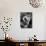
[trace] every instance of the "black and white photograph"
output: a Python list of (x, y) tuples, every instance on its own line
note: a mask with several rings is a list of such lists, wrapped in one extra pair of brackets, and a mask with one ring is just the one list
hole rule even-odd
[(20, 27), (23, 28), (32, 28), (32, 12), (21, 12), (20, 15)]

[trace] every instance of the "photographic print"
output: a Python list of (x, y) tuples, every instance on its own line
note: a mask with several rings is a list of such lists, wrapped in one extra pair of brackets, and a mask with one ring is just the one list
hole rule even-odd
[(32, 28), (32, 12), (21, 12), (20, 15), (20, 27), (23, 28)]

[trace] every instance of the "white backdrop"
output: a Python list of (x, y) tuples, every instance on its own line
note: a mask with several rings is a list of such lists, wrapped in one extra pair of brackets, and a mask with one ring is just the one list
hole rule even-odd
[[(45, 36), (46, 38), (46, 32), (45, 34), (46, 28), (45, 29), (46, 25), (45, 21), (46, 23), (45, 17), (46, 19), (45, 15), (46, 17), (46, 6), (41, 7), (39, 8), (35, 8), (31, 7), (28, 0), (0, 0), (0, 20), (2, 16), (3, 18), (4, 16), (9, 17), (13, 17), (13, 21), (12, 24), (10, 31), (7, 32), (13, 35), (12, 36), (16, 38), (18, 40), (26, 40), (30, 38), (28, 37), (32, 37), (35, 33), (37, 35), (37, 39), (42, 40), (46, 39)], [(33, 15), (32, 20), (33, 18), (32, 22), (33, 21), (32, 25), (33, 23), (33, 27), (30, 29), (21, 29), (20, 26), (20, 12), (32, 12), (33, 13), (32, 17)], [(0, 30), (0, 39), (4, 39), (3, 35), (4, 33)], [(2, 34), (2, 33), (3, 33), (3, 34)]]

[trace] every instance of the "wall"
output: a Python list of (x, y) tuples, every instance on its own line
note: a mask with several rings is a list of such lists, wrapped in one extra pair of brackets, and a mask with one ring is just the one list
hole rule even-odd
[[(0, 0), (0, 18), (5, 16), (8, 17), (13, 17), (13, 20), (12, 25), (10, 31), (7, 32), (9, 33), (18, 40), (26, 40), (30, 38), (28, 37), (32, 37), (35, 33), (37, 35), (37, 39), (42, 40), (46, 39), (45, 38), (45, 33), (46, 35), (45, 30), (46, 30), (45, 26), (46, 28), (45, 23), (46, 19), (45, 21), (46, 12), (45, 14), (46, 10), (46, 9), (44, 5), (42, 6), (44, 7), (36, 8), (36, 9), (30, 6), (29, 1), (27, 0)], [(32, 19), (33, 22), (33, 27), (30, 29), (21, 29), (20, 26), (20, 12), (32, 12), (33, 14), (33, 18), (32, 16), (33, 20)], [(0, 35), (2, 35), (2, 32), (4, 35), (3, 31), (0, 31)], [(0, 36), (0, 39), (4, 39), (4, 37)]]

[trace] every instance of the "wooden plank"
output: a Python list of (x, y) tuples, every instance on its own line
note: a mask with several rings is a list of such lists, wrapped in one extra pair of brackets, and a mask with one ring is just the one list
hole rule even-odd
[(24, 46), (28, 46), (28, 43), (24, 43)]

